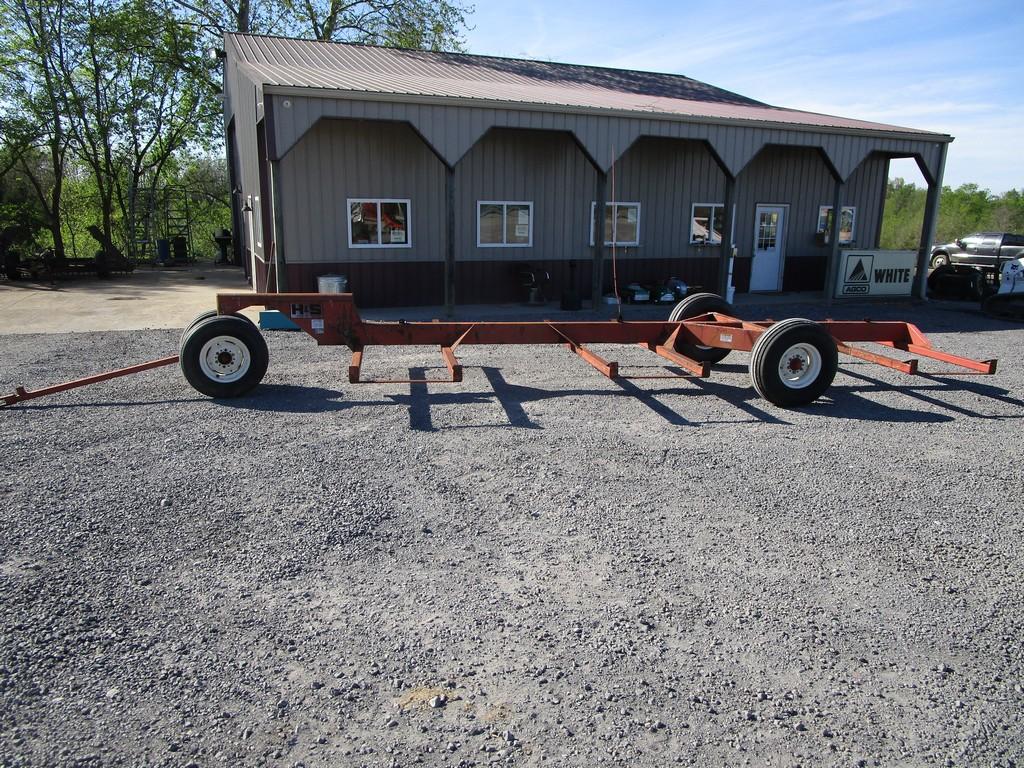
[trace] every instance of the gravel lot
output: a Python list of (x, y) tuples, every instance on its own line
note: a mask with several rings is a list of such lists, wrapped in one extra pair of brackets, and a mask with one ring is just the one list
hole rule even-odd
[[(928, 308), (846, 307), (833, 315), (913, 318), (944, 350), (1002, 360), (997, 376), (913, 377), (847, 360), (827, 397), (809, 408), (785, 412), (757, 398), (747, 379), (745, 354), (733, 353), (707, 381), (638, 379), (612, 383), (560, 348), (462, 348), (467, 378), (461, 385), (343, 385), (347, 355), (295, 333), (270, 334), (271, 370), (252, 396), (223, 404), (197, 396), (171, 367), (0, 410), (0, 704), (0, 765), (462, 766), (481, 765), (1024, 765), (1024, 607), (1021, 435), (1024, 404), (1023, 328), (934, 304)], [(0, 336), (0, 391), (43, 384), (175, 352), (176, 331)], [(436, 351), (412, 348), (369, 352), (365, 375), (443, 374)], [(637, 374), (659, 374), (658, 359), (633, 347), (606, 353)], [(748, 308), (743, 316), (822, 316), (815, 308)]]

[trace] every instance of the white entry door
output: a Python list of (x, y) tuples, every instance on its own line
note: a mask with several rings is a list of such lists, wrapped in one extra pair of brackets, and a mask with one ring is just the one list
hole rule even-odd
[(751, 269), (750, 292), (774, 292), (781, 290), (781, 285), (785, 231), (785, 220), (786, 208), (781, 206), (758, 205), (756, 209), (754, 240), (754, 256)]

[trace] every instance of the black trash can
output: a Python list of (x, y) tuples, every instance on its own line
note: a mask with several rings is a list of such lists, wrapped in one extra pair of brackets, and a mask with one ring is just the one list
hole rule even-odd
[(175, 262), (188, 262), (188, 256), (187, 241), (185, 237), (180, 235), (173, 238), (172, 244), (173, 258)]

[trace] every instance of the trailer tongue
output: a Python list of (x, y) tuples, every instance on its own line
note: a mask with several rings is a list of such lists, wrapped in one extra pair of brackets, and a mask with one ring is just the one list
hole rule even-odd
[[(257, 326), (238, 312), (248, 307), (258, 306), (281, 311), (320, 345), (341, 345), (350, 348), (349, 383), (409, 383), (428, 381), (403, 379), (363, 380), (362, 363), (369, 348), (414, 345), (438, 346), (449, 375), (445, 382), (460, 382), (464, 372), (456, 354), (460, 347), (477, 344), (561, 344), (608, 378), (623, 376), (618, 363), (604, 358), (588, 346), (594, 344), (638, 344), (694, 377), (709, 377), (711, 366), (734, 350), (751, 352), (749, 377), (760, 396), (781, 407), (796, 407), (813, 402), (829, 388), (836, 373), (840, 353), (910, 374), (918, 373), (918, 359), (901, 360), (851, 345), (865, 341), (949, 364), (979, 374), (994, 374), (997, 361), (978, 361), (935, 350), (922, 332), (910, 323), (893, 321), (813, 321), (796, 318), (779, 321), (743, 321), (733, 316), (731, 305), (714, 294), (694, 294), (678, 304), (667, 321), (393, 322), (363, 321), (350, 294), (291, 293), (287, 294), (218, 293), (216, 310), (201, 314), (182, 334), (178, 361), (185, 378), (197, 391), (216, 398), (241, 396), (259, 384), (267, 369), (270, 353)], [(1, 399), (5, 405), (175, 362), (173, 357), (35, 391), (20, 388)]]

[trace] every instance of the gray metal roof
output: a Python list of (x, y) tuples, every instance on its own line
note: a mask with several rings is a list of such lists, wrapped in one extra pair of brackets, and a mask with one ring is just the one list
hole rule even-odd
[(462, 54), (444, 53), (229, 33), (224, 40), (252, 81), (269, 86), (323, 89), (354, 94), (385, 94), (422, 98), (544, 106), (562, 110), (602, 111), (729, 122), (738, 121), (820, 128), (894, 132), (948, 139), (942, 134), (866, 121), (771, 106), (684, 76)]

